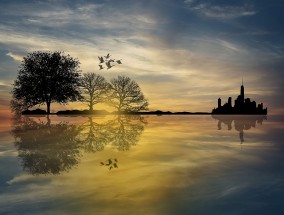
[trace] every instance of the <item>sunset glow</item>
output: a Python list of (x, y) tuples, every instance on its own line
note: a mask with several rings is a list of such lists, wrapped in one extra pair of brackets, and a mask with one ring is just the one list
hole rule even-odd
[[(281, 69), (284, 61), (283, 22), (283, 3), (277, 0), (272, 2), (262, 1), (231, 1), (173, 0), (145, 1), (77, 1), (73, 2), (65, 0), (59, 1), (1, 1), (0, 6), (0, 101), (1, 115), (5, 115), (9, 109), (11, 85), (17, 76), (17, 71), (23, 56), (32, 51), (63, 51), (82, 62), (80, 68), (83, 73), (94, 72), (104, 76), (108, 80), (119, 75), (127, 75), (138, 83), (149, 102), (149, 110), (190, 111), (201, 111), (210, 112), (216, 104), (217, 97), (224, 99), (231, 95), (234, 99), (238, 94), (241, 81), (243, 77), (247, 95), (268, 107), (270, 114), (283, 113), (283, 89), (283, 77)], [(107, 70), (99, 70), (97, 56), (109, 53), (115, 58), (122, 59), (123, 64)], [(51, 109), (55, 112), (62, 109), (82, 109), (87, 108), (78, 102), (67, 106), (60, 106), (52, 103)], [(99, 104), (95, 109), (112, 109)]]

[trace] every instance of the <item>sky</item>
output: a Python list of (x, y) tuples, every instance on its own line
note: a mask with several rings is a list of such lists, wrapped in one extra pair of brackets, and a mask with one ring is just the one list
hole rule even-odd
[[(16, 79), (19, 67), (23, 57), (34, 51), (63, 51), (82, 62), (80, 68), (83, 73), (92, 72), (102, 75), (108, 80), (121, 75), (128, 76), (137, 82), (148, 100), (150, 110), (189, 111), (203, 111), (210, 112), (217, 104), (217, 98), (221, 98), (223, 104), (230, 95), (234, 100), (239, 94), (243, 77), (246, 96), (259, 103), (263, 102), (269, 114), (284, 114), (284, 77), (283, 73), (284, 63), (284, 0), (150, 0), (80, 0), (76, 1), (60, 0), (0, 0), (0, 115), (8, 113), (11, 96), (12, 83)], [(112, 58), (121, 59), (123, 63), (108, 70), (99, 70), (97, 57), (111, 52)], [(78, 107), (88, 108), (77, 104), (70, 104), (64, 108), (70, 109)], [(58, 111), (61, 107), (52, 104), (51, 110)]]

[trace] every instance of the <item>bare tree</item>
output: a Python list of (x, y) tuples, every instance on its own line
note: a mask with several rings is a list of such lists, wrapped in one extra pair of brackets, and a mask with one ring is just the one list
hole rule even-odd
[(143, 94), (138, 84), (133, 80), (126, 76), (118, 76), (118, 77), (111, 80), (111, 94), (108, 100), (108, 103), (112, 106), (116, 108), (118, 112), (124, 111), (125, 112), (137, 112), (143, 110), (147, 110), (148, 108), (148, 103)]
[(81, 78), (80, 85), (82, 89), (83, 93), (83, 101), (87, 103), (90, 111), (93, 111), (93, 108), (95, 104), (105, 101), (108, 92), (110, 88), (109, 84), (104, 77), (98, 74), (92, 73), (85, 73)]

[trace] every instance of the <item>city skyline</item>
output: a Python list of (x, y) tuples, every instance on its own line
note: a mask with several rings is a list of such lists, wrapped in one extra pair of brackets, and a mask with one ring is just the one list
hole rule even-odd
[(251, 100), (251, 98), (247, 97), (246, 99), (245, 94), (245, 88), (242, 79), (242, 84), (240, 88), (240, 93), (234, 102), (234, 106), (232, 103), (232, 97), (228, 97), (228, 102), (222, 105), (222, 101), (220, 97), (218, 99), (218, 103), (217, 108), (214, 107), (213, 111), (212, 109), (212, 114), (252, 114), (263, 115), (267, 115), (267, 108), (264, 108), (263, 103), (258, 103), (257, 105), (256, 101)]
[[(104, 76), (109, 80), (120, 75), (127, 75), (138, 83), (149, 102), (149, 110), (188, 111), (192, 112), (199, 111), (210, 112), (215, 105), (218, 98), (224, 99), (230, 96), (234, 97), (238, 96), (238, 88), (243, 76), (247, 96), (263, 103), (269, 108), (269, 114), (284, 114), (284, 102), (278, 98), (283, 98), (283, 85), (284, 77), (281, 70), (284, 60), (284, 45), (282, 21), (284, 21), (283, 9), (284, 5), (280, 0), (269, 2), (263, 0), (241, 1), (224, 1), (186, 0), (174, 1), (170, 0), (144, 1), (116, 1), (105, 0), (91, 1), (83, 0), (70, 2), (66, 0), (56, 1), (25, 1), (5, 0), (0, 3), (0, 105), (0, 115), (6, 115), (10, 112), (9, 107), (11, 85), (16, 78), (18, 68), (23, 57), (33, 51), (62, 51), (80, 60), (82, 73), (94, 72)], [(97, 57), (111, 52), (114, 58), (123, 60), (123, 64), (108, 70), (99, 71)], [(87, 109), (81, 104), (71, 104), (67, 106), (53, 105), (55, 111), (63, 109)], [(98, 109), (104, 108), (99, 105)]]

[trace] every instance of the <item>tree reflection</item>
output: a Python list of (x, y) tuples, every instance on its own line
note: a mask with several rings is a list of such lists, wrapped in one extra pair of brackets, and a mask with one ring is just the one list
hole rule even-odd
[(263, 115), (251, 115), (247, 116), (243, 115), (244, 116), (230, 115), (212, 115), (212, 118), (218, 120), (217, 126), (219, 131), (220, 130), (222, 129), (222, 123), (226, 125), (228, 130), (231, 130), (233, 122), (234, 122), (234, 127), (239, 133), (241, 144), (244, 142), (244, 130), (248, 130), (254, 127), (258, 124), (262, 125), (263, 121), (267, 119), (267, 117)]
[(93, 153), (104, 150), (107, 144), (118, 150), (122, 151), (129, 150), (132, 146), (136, 145), (144, 129), (146, 122), (141, 116), (118, 116), (111, 120), (106, 120), (102, 122), (98, 119), (89, 116), (86, 121), (79, 125), (71, 124), (66, 122), (52, 123), (49, 117), (45, 118), (37, 118), (21, 117), (14, 120), (11, 132), (15, 139), (15, 146), (17, 147), (22, 166), (25, 171), (34, 175), (43, 174), (58, 174), (70, 170), (79, 163), (83, 151)]
[(121, 151), (125, 151), (130, 149), (132, 145), (133, 146), (136, 145), (139, 140), (140, 135), (141, 135), (144, 130), (144, 127), (146, 123), (147, 123), (143, 117), (134, 115), (130, 115), (126, 116), (120, 115), (114, 120), (109, 124), (113, 125), (111, 127), (111, 136), (112, 134), (111, 142), (112, 146), (117, 149)]
[(104, 123), (99, 123), (94, 121), (93, 117), (88, 117), (88, 121), (85, 123), (83, 123), (82, 128), (83, 126), (84, 130), (81, 134), (81, 142), (82, 140), (84, 150), (88, 152), (94, 152), (101, 151), (106, 147), (104, 146), (108, 145), (111, 140), (111, 128), (110, 130), (111, 123), (108, 121)]
[(71, 168), (79, 163), (80, 151), (80, 142), (77, 137), (81, 129), (77, 126), (62, 122), (57, 124), (51, 124), (49, 117), (45, 122), (41, 120), (37, 122), (30, 118), (26, 117), (21, 117), (15, 121), (12, 131), (11, 131), (15, 138), (15, 145), (17, 148), (19, 153), (19, 157), (24, 170), (34, 175), (43, 174), (58, 174), (64, 171), (69, 171)]

